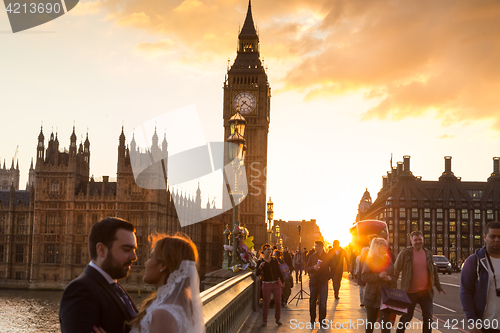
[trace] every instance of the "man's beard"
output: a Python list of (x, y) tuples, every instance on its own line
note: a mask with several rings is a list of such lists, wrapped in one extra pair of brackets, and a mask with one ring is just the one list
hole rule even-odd
[(489, 254), (490, 253), (496, 255), (500, 254), (500, 246), (491, 244), (490, 246), (487, 246), (487, 250)]
[(129, 266), (133, 263), (132, 262), (128, 262), (123, 265), (119, 265), (116, 261), (112, 255), (110, 251), (109, 250), (106, 257), (102, 263), (102, 269), (112, 277), (110, 278), (116, 279), (116, 280), (124, 278), (128, 275), (129, 270)]

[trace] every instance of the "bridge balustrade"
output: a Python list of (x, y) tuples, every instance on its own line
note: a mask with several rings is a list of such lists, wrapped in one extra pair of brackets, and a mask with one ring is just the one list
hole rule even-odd
[(228, 333), (237, 332), (245, 320), (252, 311), (257, 311), (259, 298), (259, 282), (256, 283), (256, 277), (254, 272), (245, 272), (222, 282), (217, 285), (206, 290), (201, 293), (201, 297), (203, 304), (203, 312), (207, 333)]

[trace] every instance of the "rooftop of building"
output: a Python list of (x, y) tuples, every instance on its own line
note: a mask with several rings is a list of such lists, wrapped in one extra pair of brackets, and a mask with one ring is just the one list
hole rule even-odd
[[(14, 190), (14, 197), (13, 204), (16, 206), (21, 204), (25, 205), (29, 205), (30, 199), (30, 191), (26, 190)], [(0, 190), (0, 203), (6, 206), (10, 205), (11, 201), (11, 190)]]

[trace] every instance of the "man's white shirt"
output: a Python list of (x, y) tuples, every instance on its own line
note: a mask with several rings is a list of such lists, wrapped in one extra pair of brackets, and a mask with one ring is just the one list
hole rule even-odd
[[(491, 269), (488, 269), (489, 277), (489, 282), (486, 303), (485, 311), (483, 317), (483, 327), (486, 320), (490, 320), (489, 321), (490, 328), (496, 329), (500, 329), (500, 297), (496, 296), (495, 286), (494, 275)], [(496, 278), (496, 284), (499, 289), (500, 287), (500, 258), (496, 258), (490, 257), (495, 272)]]
[(92, 261), (89, 264), (89, 266), (93, 267), (95, 269), (107, 280), (109, 284), (116, 283), (117, 281), (118, 280), (113, 280), (109, 274), (108, 274), (99, 267)]

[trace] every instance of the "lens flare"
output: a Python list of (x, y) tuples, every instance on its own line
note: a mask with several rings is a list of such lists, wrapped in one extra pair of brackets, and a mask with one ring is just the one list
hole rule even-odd
[(381, 272), (386, 271), (390, 264), (391, 260), (390, 256), (387, 249), (383, 249), (384, 253), (381, 255), (371, 257), (367, 258), (367, 264), (371, 271), (376, 273), (380, 273)]

